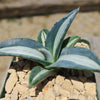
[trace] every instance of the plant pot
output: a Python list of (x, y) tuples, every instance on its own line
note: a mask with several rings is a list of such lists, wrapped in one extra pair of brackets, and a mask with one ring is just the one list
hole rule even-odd
[[(6, 84), (4, 88), (3, 87), (3, 91), (7, 90), (8, 93), (4, 92), (3, 93), (1, 97), (3, 97), (5, 94), (5, 98), (8, 100), (27, 100), (26, 98), (27, 96), (31, 96), (36, 100), (46, 100), (44, 99), (39, 99), (40, 97), (43, 98), (42, 94), (44, 94), (46, 98), (50, 96), (50, 100), (54, 100), (53, 99), (54, 94), (53, 94), (51, 86), (54, 85), (53, 88), (55, 92), (56, 90), (55, 94), (59, 96), (60, 94), (62, 99), (59, 100), (66, 100), (66, 97), (64, 97), (65, 94), (69, 95), (69, 92), (64, 90), (69, 89), (69, 90), (71, 89), (70, 85), (69, 87), (66, 87), (65, 81), (68, 82), (72, 82), (72, 83), (74, 87), (74, 91), (72, 91), (73, 96), (69, 97), (69, 99), (67, 97), (67, 100), (72, 100), (77, 100), (77, 96), (75, 99), (76, 93), (77, 91), (81, 91), (81, 93), (84, 93), (80, 90), (82, 90), (82, 88), (81, 84), (83, 83), (87, 86), (93, 87), (95, 86), (90, 85), (95, 83), (90, 81), (92, 78), (88, 76), (89, 78), (90, 79), (86, 81), (86, 78), (83, 76), (82, 75), (83, 71), (79, 71), (67, 70), (66, 71), (62, 69), (62, 71), (57, 74), (59, 75), (49, 77), (49, 78), (44, 81), (38, 85), (34, 88), (30, 89), (28, 87), (28, 78), (30, 71), (31, 68), (35, 66), (34, 62), (28, 60), (22, 59), (18, 60), (20, 61), (11, 61), (11, 63), (7, 62), (7, 66), (9, 65), (11, 66), (7, 67), (11, 69), (8, 72), (11, 74), (7, 76), (10, 78), (6, 78), (7, 80), (5, 84)], [(93, 78), (95, 78), (97, 86), (97, 92), (96, 92), (98, 100), (100, 100), (100, 94), (99, 96), (100, 91), (100, 87), (98, 83), (100, 82), (99, 78), (97, 77), (100, 77), (100, 74), (98, 73), (94, 73)], [(89, 74), (92, 75), (93, 73), (84, 71), (86, 72), (85, 73), (89, 75)], [(91, 96), (87, 98), (89, 99), (88, 100), (93, 99), (94, 100)], [(58, 87), (62, 84), (64, 86), (61, 88)], [(22, 73), (27, 74), (25, 77)], [(27, 78), (25, 79), (27, 80), (23, 80), (23, 77)], [(82, 100), (87, 100), (87, 99), (82, 98), (84, 99), (79, 99)], [(35, 95), (39, 96), (36, 99)], [(10, 83), (10, 85), (7, 85), (7, 83)], [(79, 75), (78, 78), (75, 76)], [(17, 75), (17, 80), (16, 77), (16, 73)], [(14, 87), (16, 88), (12, 88), (12, 86)], [(57, 81), (54, 83), (52, 82)], [(10, 60), (12, 59), (11, 57)], [(65, 71), (66, 73), (63, 72)], [(67, 89), (62, 89), (65, 88)], [(24, 92), (27, 91), (26, 93)], [(10, 98), (12, 99), (7, 99)], [(16, 72), (17, 70), (17, 74)], [(49, 98), (47, 99), (49, 100)], [(71, 74), (68, 74), (69, 73)], [(18, 81), (19, 80), (21, 81)], [(72, 81), (69, 81), (70, 80)], [(87, 82), (88, 81), (90, 82)]]

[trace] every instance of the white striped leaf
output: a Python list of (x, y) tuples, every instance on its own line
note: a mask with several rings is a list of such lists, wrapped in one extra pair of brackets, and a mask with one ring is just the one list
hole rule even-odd
[(14, 56), (21, 57), (35, 61), (41, 64), (46, 65), (50, 64), (50, 62), (46, 61), (46, 59), (44, 55), (43, 56), (43, 52), (42, 54), (38, 49), (33, 49), (28, 47), (18, 46), (12, 46), (14, 47), (9, 47), (1, 48), (0, 51), (0, 55), (7, 56)]
[(45, 43), (47, 36), (47, 35), (49, 31), (46, 29), (42, 29), (44, 30), (41, 30), (38, 36), (37, 41), (43, 45), (45, 48)]
[(13, 38), (15, 39), (11, 39), (1, 42), (0, 44), (0, 48), (11, 47), (18, 46), (22, 46), (31, 48), (38, 49), (41, 51), (42, 51), (42, 52), (46, 58), (48, 62), (49, 61), (52, 61), (52, 56), (50, 52), (51, 51), (49, 51), (42, 46), (41, 44), (34, 40), (26, 38)]
[(68, 30), (68, 29), (70, 26), (74, 18), (79, 10), (79, 8), (74, 10), (68, 14), (54, 25), (50, 32), (48, 34), (46, 41), (46, 46), (49, 51), (50, 49), (50, 51), (52, 54), (54, 58), (54, 61), (56, 61), (58, 57), (61, 47), (63, 40), (65, 35)]
[(54, 72), (54, 70), (53, 69), (49, 70), (43, 68), (39, 66), (37, 66), (33, 68), (30, 74), (29, 79), (29, 88), (31, 88), (36, 85), (38, 84), (49, 76), (53, 74)]
[(80, 39), (80, 37), (78, 36), (72, 36), (67, 38), (63, 41), (62, 48), (69, 47), (67, 48), (71, 47), (75, 47), (74, 46)]
[(96, 56), (92, 51), (85, 48), (79, 47), (75, 47), (77, 48), (64, 48), (61, 54), (61, 55), (57, 61), (53, 64), (52, 64), (46, 68), (69, 68), (74, 69), (87, 70), (100, 72), (100, 62), (98, 58)]
[(41, 44), (34, 40), (26, 38), (15, 38), (7, 40), (6, 40), (0, 43), (0, 48), (14, 46), (23, 46), (33, 48), (43, 48), (43, 46)]

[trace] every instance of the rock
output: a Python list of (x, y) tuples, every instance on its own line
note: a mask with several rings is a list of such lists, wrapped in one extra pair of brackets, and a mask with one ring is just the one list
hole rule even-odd
[(56, 96), (59, 96), (60, 95), (60, 91), (59, 93), (61, 87), (59, 86), (61, 85), (55, 84), (54, 87), (54, 91)]
[(89, 95), (87, 99), (88, 100), (98, 100), (94, 97), (96, 96), (93, 96)]
[(5, 98), (11, 98), (11, 95), (7, 93), (5, 94)]
[(51, 100), (55, 100), (55, 94), (53, 89), (51, 88), (49, 88), (48, 91), (47, 90), (44, 94), (44, 100), (48, 100), (46, 99)]
[(73, 92), (70, 93), (70, 97), (68, 98), (78, 99), (80, 92), (78, 90), (74, 89)]
[(36, 100), (44, 100), (44, 96), (42, 92), (40, 92), (38, 98), (37, 96)]
[(71, 79), (72, 85), (73, 83), (73, 88), (78, 90), (79, 91), (83, 91), (84, 89), (84, 84), (78, 80), (76, 79), (78, 78), (73, 79), (75, 78)]
[(18, 80), (18, 78), (16, 72), (14, 72), (16, 71), (12, 72), (8, 79), (6, 83), (5, 89), (7, 93), (11, 93), (11, 92), (15, 85)]
[(49, 90), (47, 89), (49, 88), (53, 88), (53, 84), (54, 86), (53, 81), (49, 81), (44, 87), (42, 90), (45, 91)]
[(70, 92), (73, 92), (73, 86), (70, 80), (69, 79), (65, 79), (65, 80), (61, 86), (62, 88)]
[(56, 78), (56, 82), (55, 80), (56, 84), (62, 85), (64, 81), (64, 77), (60, 75), (59, 74)]
[(31, 71), (29, 71), (25, 76), (23, 81), (20, 83), (28, 87), (29, 85), (29, 76)]
[[(70, 92), (61, 88), (60, 88), (59, 92), (61, 96), (68, 97), (70, 97)], [(63, 100), (62, 98), (61, 100)]]
[[(92, 96), (96, 95), (96, 83), (90, 82), (92, 83), (87, 83), (89, 82), (85, 83), (84, 85), (86, 92), (87, 95), (94, 95)], [(91, 93), (91, 91), (92, 91), (92, 92)]]
[(10, 73), (16, 73), (16, 70), (14, 69), (9, 69), (8, 72), (8, 73), (12, 74)]
[(59, 100), (67, 100), (67, 97), (61, 96), (61, 99)]
[(19, 90), (17, 91), (21, 94), (25, 94), (23, 93), (29, 92), (29, 90), (28, 92), (29, 88), (23, 85), (21, 85), (17, 83), (15, 88), (13, 89), (15, 90)]
[(18, 91), (16, 90), (14, 90), (11, 95), (11, 100), (18, 100)]
[(24, 80), (25, 74), (27, 73), (20, 71), (18, 71), (17, 74), (20, 82), (22, 83)]
[(87, 100), (87, 97), (83, 95), (79, 95), (79, 100)]
[(29, 96), (33, 96), (31, 97), (36, 96), (36, 90), (35, 92), (36, 88), (32, 88), (30, 89), (29, 90)]

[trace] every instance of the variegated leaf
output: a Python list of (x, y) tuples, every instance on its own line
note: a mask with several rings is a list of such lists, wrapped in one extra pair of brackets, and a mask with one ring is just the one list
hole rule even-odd
[(46, 65), (50, 64), (50, 62), (46, 61), (46, 59), (44, 55), (43, 56), (43, 52), (42, 54), (38, 49), (33, 49), (28, 47), (18, 46), (12, 46), (14, 47), (9, 47), (1, 48), (0, 51), (0, 55), (7, 56), (14, 56), (21, 57), (35, 61), (41, 64)]
[(78, 47), (74, 48), (64, 48), (59, 59), (53, 64), (52, 64), (46, 68), (69, 68), (73, 69), (86, 70), (95, 71), (100, 72), (100, 62), (98, 58), (96, 56), (92, 51), (82, 47)]
[(38, 49), (43, 53), (47, 60), (48, 61), (52, 62), (52, 56), (50, 52), (51, 51), (49, 51), (42, 46), (41, 44), (34, 40), (26, 38), (13, 38), (15, 39), (11, 39), (1, 42), (0, 44), (0, 48), (11, 47), (18, 46), (22, 46), (31, 48)]
[(53, 69), (49, 70), (43, 68), (39, 66), (36, 66), (36, 67), (32, 69), (29, 79), (29, 88), (31, 88), (36, 85), (38, 84), (49, 76), (52, 75), (53, 75), (54, 71)]
[(50, 51), (52, 54), (54, 58), (54, 61), (56, 61), (59, 55), (59, 54), (63, 40), (65, 35), (68, 30), (68, 29), (70, 26), (74, 18), (79, 10), (79, 8), (74, 10), (68, 14), (54, 25), (50, 32), (48, 34), (46, 41), (46, 46), (49, 51), (50, 49)]
[(23, 46), (33, 48), (43, 48), (43, 46), (41, 44), (34, 40), (26, 38), (14, 38), (12, 39), (6, 40), (0, 43), (0, 48), (6, 47), (17, 46)]
[(47, 36), (47, 35), (49, 31), (46, 29), (42, 29), (44, 30), (41, 30), (38, 36), (37, 41), (43, 45), (45, 48), (45, 43)]
[(80, 39), (80, 37), (78, 36), (72, 36), (67, 38), (63, 41), (62, 48), (66, 47), (70, 48), (68, 47), (74, 47), (74, 46)]

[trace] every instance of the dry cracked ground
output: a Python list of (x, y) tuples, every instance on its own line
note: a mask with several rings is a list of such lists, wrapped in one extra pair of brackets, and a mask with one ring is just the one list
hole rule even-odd
[[(27, 60), (20, 60), (17, 64), (15, 63), (14, 68), (9, 70), (10, 75), (7, 81), (6, 88), (5, 88), (7, 93), (5, 94), (5, 98), (0, 99), (1, 100), (28, 100), (29, 97), (26, 96), (30, 96), (36, 100), (47, 100), (48, 97), (48, 100), (73, 100), (71, 99), (80, 100), (97, 100), (96, 95), (96, 86), (94, 78), (93, 73), (84, 72), (70, 71), (71, 75), (67, 74), (67, 69), (65, 75), (61, 74), (63, 73), (59, 73), (59, 75), (51, 77), (46, 80), (42, 83), (36, 88), (29, 89), (28, 86), (28, 78), (30, 73), (30, 69), (34, 66), (34, 63), (33, 62), (27, 63)], [(50, 30), (54, 23), (67, 14), (65, 13), (58, 13), (56, 14), (52, 14), (50, 15), (48, 14), (40, 16), (32, 16), (19, 18), (7, 19), (0, 19), (0, 41), (7, 40), (5, 39), (24, 37), (34, 39), (36, 39), (41, 29), (45, 28), (49, 30)], [(78, 35), (82, 37), (86, 37), (90, 35), (95, 36), (100, 36), (100, 13), (98, 12), (86, 12), (84, 13), (79, 13), (76, 17), (71, 26), (68, 32), (67, 36), (72, 35)], [(78, 73), (77, 75), (75, 74)], [(67, 87), (66, 85), (67, 82)]]

